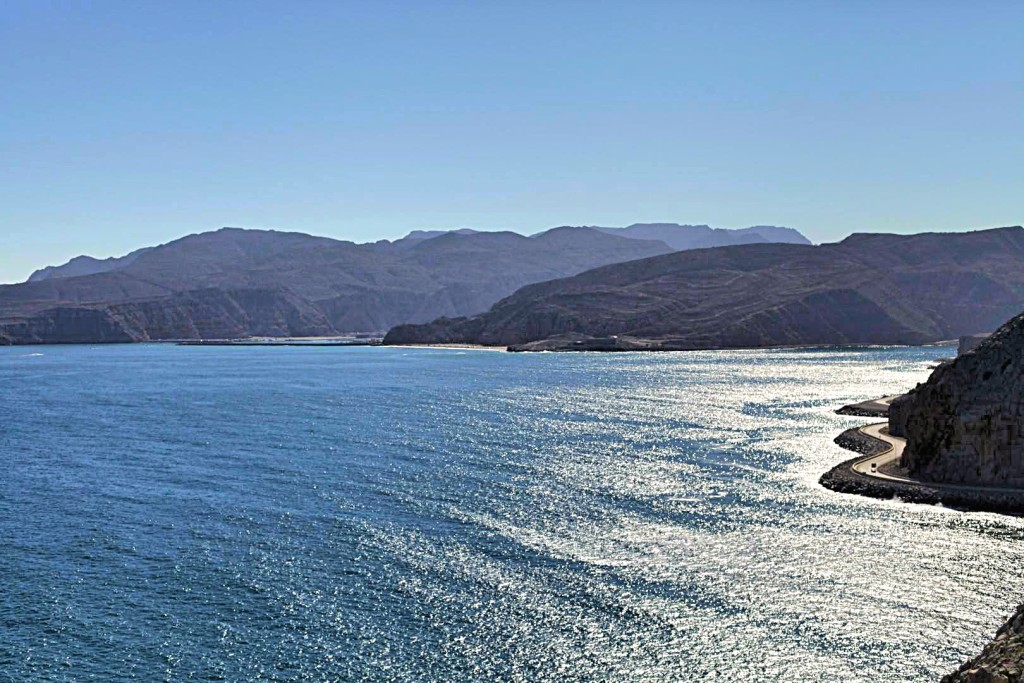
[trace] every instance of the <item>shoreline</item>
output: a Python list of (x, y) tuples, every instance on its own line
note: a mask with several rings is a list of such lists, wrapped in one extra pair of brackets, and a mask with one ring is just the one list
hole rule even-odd
[(510, 349), (506, 346), (492, 346), (476, 344), (444, 343), (436, 344), (379, 344), (377, 345), (386, 348), (408, 348), (421, 349), (425, 348), (432, 349), (461, 350), (474, 350), (498, 352), (506, 352)]
[[(571, 348), (522, 348), (526, 345), (490, 345), (454, 342), (424, 343), (407, 342), (399, 343), (385, 343), (382, 336), (338, 336), (288, 337), (261, 337), (230, 339), (147, 339), (143, 340), (117, 339), (23, 341), (0, 337), (0, 347), (125, 345), (146, 344), (167, 344), (189, 346), (315, 346), (374, 346), (400, 348), (422, 348), (465, 349), (529, 353), (551, 352), (558, 353), (683, 353), (717, 351), (728, 352), (801, 351), (836, 350), (840, 351), (943, 346), (949, 343), (944, 341), (915, 344), (855, 343), (835, 344), (789, 344), (754, 346), (660, 346), (623, 348), (615, 345)], [(839, 413), (854, 415), (858, 413)]]
[(859, 452), (858, 456), (839, 463), (819, 478), (819, 484), (832, 491), (888, 500), (896, 499), (904, 502), (931, 505), (940, 505), (957, 510), (973, 512), (991, 512), (1017, 516), (1024, 515), (1024, 489), (992, 489), (913, 481), (888, 475), (874, 476), (854, 469), (890, 451), (892, 446), (862, 432), (862, 428), (852, 428), (837, 436), (834, 442), (845, 449)]
[(263, 340), (185, 340), (174, 342), (167, 342), (179, 346), (222, 346), (245, 347), (361, 347), (380, 346), (379, 342), (361, 340), (353, 341), (337, 340), (339, 341), (295, 340), (267, 341)]
[[(887, 422), (870, 424), (847, 429), (834, 438), (834, 443), (859, 455), (838, 464), (821, 476), (818, 483), (832, 491), (908, 503), (939, 505), (964, 512), (988, 512), (1018, 516), (1024, 513), (1024, 489), (1008, 489), (962, 486), (911, 481), (894, 464), (902, 454), (903, 440), (888, 434)], [(1024, 605), (1020, 605), (1002, 625), (980, 653), (943, 677), (940, 683), (984, 683), (1002, 681), (1006, 683), (1023, 680), (1021, 662), (1024, 657)], [(845, 406), (834, 412), (838, 414), (871, 417), (887, 417), (889, 404), (895, 397), (886, 397)]]

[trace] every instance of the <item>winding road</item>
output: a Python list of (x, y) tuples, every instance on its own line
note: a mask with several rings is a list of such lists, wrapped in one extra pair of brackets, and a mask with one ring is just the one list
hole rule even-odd
[(857, 473), (882, 479), (918, 484), (923, 483), (913, 479), (886, 474), (880, 471), (883, 466), (896, 461), (901, 457), (906, 444), (905, 439), (888, 434), (888, 423), (876, 423), (859, 428), (861, 433), (883, 442), (889, 446), (887, 450), (875, 455), (854, 462), (850, 468)]
[(888, 444), (889, 448), (883, 452), (857, 460), (850, 467), (854, 472), (865, 476), (938, 490), (959, 491), (977, 493), (993, 493), (1024, 494), (1024, 488), (963, 485), (932, 482), (880, 472), (882, 467), (900, 459), (906, 444), (905, 439), (889, 435), (887, 423), (876, 423), (860, 427), (859, 432)]

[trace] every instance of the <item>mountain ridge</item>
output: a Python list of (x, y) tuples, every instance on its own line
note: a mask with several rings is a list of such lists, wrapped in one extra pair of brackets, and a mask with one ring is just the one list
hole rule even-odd
[(664, 242), (674, 249), (679, 250), (768, 242), (775, 243), (812, 244), (806, 237), (794, 229), (775, 226), (755, 226), (738, 229), (711, 228), (707, 225), (684, 225), (668, 223), (638, 223), (622, 228), (611, 228), (592, 226), (596, 230), (628, 237), (643, 239), (656, 239)]
[(471, 318), (442, 319), (423, 325), (405, 325), (390, 330), (384, 343), (429, 343), (452, 342), (510, 346), (518, 350), (663, 349), (731, 348), (813, 344), (924, 343), (990, 329), (1024, 307), (1024, 228), (1016, 227), (961, 233), (924, 233), (917, 235), (873, 235), (825, 245), (757, 244), (674, 252), (637, 261), (603, 266), (568, 278), (529, 285), (495, 304), (488, 312)]
[(601, 264), (670, 252), (668, 245), (658, 242), (622, 238), (587, 229), (572, 229), (534, 238), (511, 233), (447, 234), (409, 244), (379, 243), (359, 244), (291, 232), (226, 228), (187, 236), (150, 249), (108, 271), (70, 277), (52, 277), (0, 287), (0, 342), (9, 343), (132, 341), (173, 338), (215, 338), (257, 335), (280, 336), (319, 336), (383, 330), (401, 322), (431, 320), (439, 315), (477, 313), (525, 284), (579, 272)]
[[(670, 223), (644, 224), (637, 223), (623, 228), (584, 226), (561, 226), (529, 234), (512, 231), (489, 231), (461, 228), (446, 230), (413, 230), (400, 239), (361, 243), (357, 246), (371, 246), (381, 249), (398, 246), (408, 248), (426, 241), (451, 235), (467, 235), (508, 233), (530, 238), (537, 238), (549, 232), (567, 227), (586, 228), (631, 239), (662, 241), (674, 250), (760, 241), (811, 243), (796, 229), (771, 226), (755, 226), (737, 229), (711, 228), (705, 225), (686, 225)], [(33, 272), (26, 282), (33, 282), (64, 277), (75, 277), (112, 271), (128, 266), (139, 256), (151, 250), (172, 244), (195, 235), (188, 235), (160, 245), (138, 249), (124, 255), (100, 259), (86, 255), (79, 255), (60, 265), (45, 266)], [(299, 232), (268, 229), (259, 232), (304, 235)], [(315, 239), (323, 239), (357, 245), (357, 243), (346, 240), (308, 235)], [(224, 227), (211, 232), (246, 230), (238, 227)]]

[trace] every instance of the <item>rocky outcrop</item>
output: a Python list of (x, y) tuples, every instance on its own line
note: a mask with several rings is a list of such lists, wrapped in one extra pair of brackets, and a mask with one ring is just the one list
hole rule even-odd
[(907, 438), (906, 427), (913, 403), (913, 399), (909, 393), (893, 400), (890, 404), (887, 416), (888, 420), (888, 430), (891, 435), (902, 438)]
[(1024, 320), (1024, 315), (1012, 319), (971, 352), (937, 368), (928, 380), (894, 404), (890, 419), (890, 430), (908, 440), (902, 463), (915, 477), (934, 482), (1024, 488)]
[(942, 678), (941, 683), (1024, 683), (1024, 605), (1021, 605), (1013, 615), (998, 630), (993, 641), (987, 645), (979, 656), (965, 663), (956, 671)]
[(957, 354), (962, 355), (972, 351), (986, 339), (991, 335), (988, 334), (974, 334), (970, 335), (964, 335), (959, 338), (958, 345)]
[[(1024, 229), (1019, 227), (963, 233), (903, 235), (854, 235), (839, 243), (817, 246), (790, 244), (760, 244), (692, 250), (598, 268), (573, 277), (526, 286), (478, 316), (439, 319), (429, 323), (392, 329), (384, 343), (468, 343), (542, 350), (576, 350), (589, 344), (580, 340), (636, 339), (647, 350), (677, 350), (822, 344), (915, 344), (940, 340), (983, 329), (991, 329), (1024, 308)], [(598, 345), (620, 347), (630, 345), (601, 341)]]

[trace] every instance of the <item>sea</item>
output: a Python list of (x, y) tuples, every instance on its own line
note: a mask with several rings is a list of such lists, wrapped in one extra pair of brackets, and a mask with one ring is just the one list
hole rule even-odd
[(285, 347), (193, 347), (144, 345), (0, 347), (0, 681), (934, 681), (980, 650), (1024, 596), (1024, 522), (1017, 518), (837, 494), (816, 483), (823, 472), (852, 455), (832, 443), (838, 432), (868, 420), (834, 414), (842, 404), (903, 392), (923, 380), (951, 347), (817, 348), (777, 350), (608, 354), (514, 354), (472, 349)]

